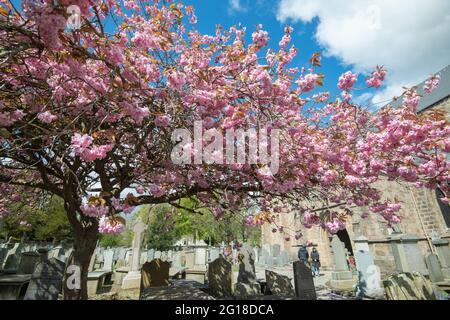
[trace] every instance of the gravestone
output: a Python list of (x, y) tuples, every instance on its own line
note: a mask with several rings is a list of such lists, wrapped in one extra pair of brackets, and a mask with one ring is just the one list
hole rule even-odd
[(149, 249), (147, 252), (147, 261), (153, 261), (151, 260), (155, 259), (155, 250), (153, 249)]
[(34, 271), (36, 266), (41, 260), (41, 256), (39, 253), (33, 252), (23, 252), (21, 256), (20, 262), (17, 269), (17, 274), (32, 274)]
[(141, 290), (150, 287), (160, 287), (169, 285), (169, 273), (170, 263), (166, 261), (162, 261), (161, 259), (155, 259), (150, 262), (146, 262), (143, 266), (141, 270), (142, 275), (141, 280)]
[(291, 280), (289, 277), (273, 272), (274, 271), (265, 270), (266, 282), (268, 290), (274, 295), (285, 296), (296, 296), (295, 291), (292, 285)]
[(7, 254), (8, 250), (5, 248), (0, 248), (0, 270), (1, 270)]
[(145, 251), (141, 253), (140, 262), (141, 266), (142, 265), (146, 262), (147, 262), (147, 255), (148, 255), (146, 251)]
[(239, 270), (237, 282), (235, 286), (235, 292), (236, 296), (241, 297), (246, 297), (260, 295), (261, 293), (261, 289), (260, 285), (256, 280), (255, 265), (253, 253), (253, 249), (247, 244), (243, 244), (243, 245), (238, 256), (239, 264)]
[(172, 256), (172, 264), (171, 266), (175, 268), (181, 268), (182, 266), (182, 257), (181, 253), (177, 251), (178, 252), (174, 252), (174, 254)]
[(48, 258), (59, 258), (63, 253), (63, 248), (62, 246), (58, 246), (53, 248), (48, 252)]
[(331, 244), (333, 253), (334, 267), (331, 274), (330, 287), (334, 289), (340, 290), (351, 289), (355, 285), (356, 279), (353, 279), (352, 271), (350, 271), (347, 262), (347, 251), (344, 245), (340, 240), (336, 234), (332, 238)]
[(127, 249), (125, 253), (125, 262), (127, 266), (130, 266), (131, 263), (132, 249)]
[(112, 249), (108, 249), (103, 252), (103, 266), (102, 271), (106, 271), (108, 272), (113, 271), (114, 261), (114, 252)]
[(197, 243), (196, 245), (200, 247), (195, 248), (195, 265), (206, 265), (206, 248), (207, 244), (202, 240), (198, 242)]
[(96, 258), (97, 256), (95, 250), (93, 254), (92, 254), (88, 268), (88, 272), (92, 272), (94, 271), (95, 261), (96, 263)]
[(126, 289), (139, 288), (141, 281), (141, 272), (139, 271), (140, 267), (140, 254), (143, 234), (147, 227), (142, 221), (143, 220), (139, 217), (133, 227), (134, 235), (132, 247), (131, 263), (130, 270), (123, 280), (122, 289)]
[(3, 270), (16, 270), (20, 261), (21, 244), (19, 243), (14, 243), (11, 248), (7, 251), (6, 256), (3, 263)]
[(334, 270), (337, 271), (348, 271), (349, 269), (347, 262), (346, 255), (346, 249), (344, 245), (336, 235), (335, 234), (332, 238), (331, 245), (333, 254), (334, 266)]
[(281, 246), (278, 244), (274, 244), (272, 247), (272, 257), (278, 257), (280, 254), (281, 250)]
[(414, 272), (412, 273), (404, 273), (396, 274), (391, 276), (387, 279), (383, 281), (384, 289), (385, 287), (386, 296), (388, 300), (435, 300), (436, 296), (434, 293), (433, 288), (430, 281), (424, 277), (421, 273)]
[(253, 250), (254, 255), (255, 259), (254, 259), (256, 264), (260, 263), (259, 262), (259, 249), (256, 247), (254, 247)]
[(218, 257), (219, 259), (220, 253), (220, 249), (218, 248), (210, 248), (209, 253), (209, 261), (211, 261), (211, 262), (217, 259)]
[(355, 254), (356, 267), (358, 272), (357, 295), (361, 297), (365, 297), (380, 298), (384, 296), (384, 291), (381, 287), (381, 278), (379, 268), (374, 264), (374, 260), (372, 254), (367, 251), (357, 251)]
[(312, 275), (311, 269), (306, 266), (304, 262), (299, 261), (295, 261), (293, 264), (294, 277), (295, 291), (297, 297), (301, 300), (317, 300), (315, 289), (314, 281)]
[(194, 266), (194, 251), (186, 251), (185, 256), (185, 267), (189, 268), (193, 268)]
[(442, 272), (441, 267), (438, 256), (434, 254), (429, 254), (426, 259), (426, 264), (429, 271), (429, 274), (431, 281), (435, 283), (444, 281), (444, 276)]
[(396, 266), (396, 271), (402, 273), (404, 272), (407, 273), (415, 271), (427, 275), (429, 274), (423, 257), (419, 249), (417, 244), (419, 239), (416, 235), (410, 234), (396, 234), (392, 236), (390, 240)]
[(65, 267), (65, 263), (55, 258), (50, 258), (52, 259), (45, 260), (39, 263), (33, 273), (25, 295), (24, 300), (57, 300), (60, 292), (61, 292)]
[(283, 250), (280, 254), (280, 257), (281, 265), (284, 266), (288, 264), (289, 264), (289, 254), (288, 252)]
[(432, 242), (436, 249), (444, 279), (449, 280), (450, 280), (450, 252), (449, 241), (443, 239), (437, 238), (432, 241)]
[(219, 257), (209, 264), (208, 273), (208, 282), (211, 296), (212, 295), (215, 297), (221, 298), (232, 297), (232, 264), (221, 255)]

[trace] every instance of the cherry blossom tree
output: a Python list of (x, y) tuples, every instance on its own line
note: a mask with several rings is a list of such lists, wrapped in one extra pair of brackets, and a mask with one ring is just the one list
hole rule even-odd
[[(0, 200), (0, 216), (8, 216), (11, 203), (18, 201), (33, 203), (40, 197), (55, 195), (62, 198), (75, 238), (72, 263), (81, 269), (81, 289), (65, 289), (65, 299), (86, 299), (88, 266), (100, 232), (113, 233), (123, 230), (123, 219), (118, 215), (130, 213), (137, 205), (164, 203), (183, 208), (180, 199), (194, 197), (212, 209), (218, 219), (226, 212), (257, 204), (261, 210), (253, 219), (246, 219), (246, 224), (270, 222), (271, 213), (281, 212), (284, 206), (298, 211), (305, 226), (319, 225), (333, 233), (345, 227), (345, 218), (355, 206), (365, 206), (391, 223), (397, 223), (400, 204), (383, 202), (372, 184), (380, 179), (408, 181), (418, 187), (439, 188), (447, 195), (450, 174), (446, 153), (450, 150), (449, 127), (444, 115), (436, 111), (418, 115), (416, 109), (421, 97), (414, 87), (406, 90), (401, 108), (385, 107), (375, 113), (353, 103), (351, 93), (360, 76), (350, 72), (343, 74), (338, 83), (343, 98), (331, 99), (329, 92), (317, 92), (325, 77), (319, 73), (320, 55), (315, 53), (305, 69), (290, 65), (298, 51), (291, 43), (292, 28), (287, 27), (277, 49), (268, 49), (269, 34), (259, 25), (247, 39), (245, 27), (218, 28), (213, 36), (201, 34), (194, 28), (197, 20), (193, 8), (174, 1), (104, 0), (24, 0), (18, 9), (10, 0), (0, 0), (0, 190), (4, 196)], [(203, 120), (203, 129), (265, 128), (269, 134), (275, 129), (280, 130), (278, 155), (280, 167), (274, 175), (263, 164), (206, 163), (177, 165), (171, 159), (172, 150), (178, 144), (171, 134), (179, 127), (193, 132), (194, 122)], [(386, 75), (384, 68), (378, 67), (366, 80), (367, 87), (380, 87)], [(440, 79), (434, 75), (427, 84), (427, 92), (433, 91)], [(79, 19), (80, 24), (74, 28), (68, 21)], [(204, 136), (204, 146), (212, 142)], [(255, 142), (247, 140), (247, 148)], [(197, 149), (190, 147), (193, 156)]]

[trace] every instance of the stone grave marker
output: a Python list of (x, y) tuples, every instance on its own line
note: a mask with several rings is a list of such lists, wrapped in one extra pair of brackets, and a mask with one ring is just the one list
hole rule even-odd
[(103, 252), (103, 266), (102, 271), (106, 271), (108, 272), (113, 271), (114, 261), (114, 250), (110, 249), (108, 249)]
[(213, 261), (217, 259), (218, 257), (219, 259), (220, 253), (220, 248), (210, 248), (209, 251), (209, 261)]
[(295, 296), (295, 291), (292, 285), (290, 277), (285, 276), (269, 270), (265, 270), (266, 281), (267, 287), (273, 295), (288, 296)]
[(358, 250), (355, 254), (356, 267), (358, 272), (357, 295), (361, 297), (370, 297), (375, 298), (380, 297), (380, 298), (384, 295), (384, 291), (381, 287), (381, 275), (378, 267), (374, 264), (374, 260), (372, 255), (369, 251), (364, 251)]
[(41, 260), (41, 256), (39, 253), (33, 252), (23, 252), (21, 256), (20, 262), (17, 269), (17, 274), (33, 274), (34, 271), (36, 266)]
[(65, 267), (65, 263), (55, 258), (50, 258), (52, 259), (45, 260), (39, 263), (33, 273), (25, 295), (24, 300), (57, 300), (60, 292), (61, 292)]
[(438, 256), (434, 254), (429, 254), (426, 259), (426, 264), (429, 271), (429, 274), (431, 281), (435, 283), (444, 281), (444, 276), (442, 272), (441, 267)]
[(208, 273), (208, 281), (210, 292), (214, 297), (222, 298), (231, 297), (232, 295), (232, 264), (221, 255), (209, 264)]
[(301, 300), (317, 300), (314, 283), (311, 270), (303, 262), (299, 261), (295, 261), (293, 264), (294, 277), (295, 291), (297, 297)]
[(278, 257), (280, 254), (281, 250), (281, 246), (278, 244), (274, 244), (272, 247), (272, 257)]
[(166, 261), (162, 261), (161, 259), (155, 259), (150, 262), (146, 262), (142, 267), (141, 272), (142, 273), (141, 280), (141, 290), (145, 289), (149, 287), (160, 287), (169, 285), (169, 273), (170, 263)]
[(261, 287), (256, 278), (255, 268), (255, 264), (252, 247), (245, 243), (242, 247), (238, 256), (239, 264), (239, 270), (237, 282), (235, 286), (235, 292), (236, 296), (241, 297), (246, 297), (253, 296), (261, 294)]
[(155, 257), (155, 250), (153, 249), (149, 249), (147, 252), (147, 261), (152, 261)]

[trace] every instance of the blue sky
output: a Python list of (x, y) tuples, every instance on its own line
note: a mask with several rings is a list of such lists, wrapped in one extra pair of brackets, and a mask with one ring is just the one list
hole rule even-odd
[[(271, 37), (270, 47), (277, 49), (286, 24), (294, 27), (293, 42), (300, 51), (292, 66), (308, 66), (308, 60), (314, 52), (322, 52), (322, 66), (318, 71), (326, 75), (323, 91), (330, 91), (333, 97), (339, 93), (336, 86), (339, 75), (346, 71), (351, 70), (359, 74), (359, 87), (364, 85), (364, 76), (369, 74), (378, 65), (383, 65), (389, 70), (384, 87), (377, 91), (360, 91), (354, 94), (354, 99), (358, 102), (362, 101), (380, 103), (402, 93), (404, 87), (416, 85), (450, 64), (450, 0), (273, 0), (183, 0), (184, 5), (194, 5), (198, 19), (197, 29), (204, 34), (213, 34), (218, 23), (226, 28), (240, 23), (247, 27), (248, 38), (258, 24), (262, 24)], [(21, 0), (12, 0), (17, 5)]]
[[(309, 67), (308, 61), (314, 52), (322, 52), (323, 48), (314, 40), (314, 36), (317, 25), (317, 20), (310, 23), (297, 22), (299, 23), (280, 22), (277, 18), (277, 14), (278, 2), (267, 0), (247, 1), (225, 0), (218, 1), (204, 0), (185, 0), (184, 3), (194, 6), (198, 20), (196, 27), (200, 32), (208, 34), (214, 34), (216, 23), (226, 28), (240, 23), (247, 28), (247, 36), (250, 40), (251, 33), (256, 29), (257, 24), (262, 24), (264, 29), (269, 32), (270, 38), (269, 48), (278, 49), (278, 43), (283, 35), (285, 26), (289, 25), (294, 27), (294, 32), (292, 36), (292, 42), (299, 50), (297, 58), (293, 61), (292, 66), (304, 67)], [(322, 67), (318, 68), (317, 71), (326, 75), (324, 87), (320, 90), (329, 91), (333, 94), (338, 94), (337, 83), (339, 75), (349, 69), (340, 63), (340, 61), (334, 57), (322, 57)], [(233, 7), (233, 3), (239, 3), (239, 8)]]

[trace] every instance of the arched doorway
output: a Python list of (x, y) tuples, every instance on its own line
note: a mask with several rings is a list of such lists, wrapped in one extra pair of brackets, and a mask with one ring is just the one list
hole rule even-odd
[(350, 237), (346, 229), (338, 231), (336, 235), (337, 235), (340, 241), (344, 243), (345, 248), (347, 249), (351, 256), (353, 256), (354, 255), (351, 243)]

